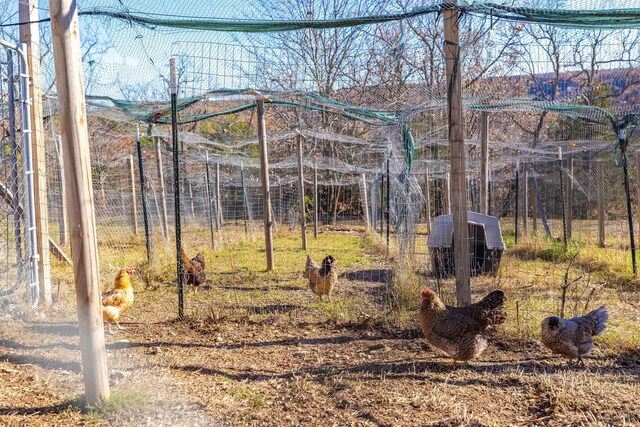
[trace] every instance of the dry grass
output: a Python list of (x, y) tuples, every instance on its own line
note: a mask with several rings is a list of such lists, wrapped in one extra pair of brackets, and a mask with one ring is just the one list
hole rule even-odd
[[(358, 227), (325, 228), (317, 239), (309, 238), (309, 251), (302, 251), (297, 233), (281, 229), (276, 237), (276, 272), (266, 272), (261, 233), (244, 233), (243, 224), (227, 225), (223, 246), (211, 250), (208, 232), (189, 228), (184, 244), (189, 254), (202, 250), (207, 258), (208, 282), (196, 292), (188, 288), (185, 294), (187, 319), (177, 322), (174, 248), (159, 241), (153, 267), (145, 271), (144, 243), (140, 237), (101, 242), (102, 285), (109, 288), (118, 268), (126, 263), (142, 270), (135, 278), (136, 304), (122, 317), (127, 331), (107, 339), (114, 398), (107, 406), (86, 414), (70, 403), (81, 389), (76, 332), (64, 332), (74, 328), (74, 300), (68, 267), (54, 264), (54, 282), (60, 283), (59, 301), (46, 321), (28, 316), (1, 326), (0, 352), (5, 353), (5, 366), (18, 370), (30, 365), (47, 378), (40, 391), (32, 391), (26, 378), (17, 380), (17, 388), (27, 396), (36, 393), (49, 396), (50, 406), (59, 409), (40, 416), (29, 410), (15, 417), (2, 409), (0, 421), (62, 424), (59, 417), (70, 417), (70, 424), (138, 425), (142, 424), (211, 425), (218, 421), (233, 425), (619, 425), (640, 423), (640, 407), (636, 399), (640, 374), (637, 350), (640, 340), (637, 326), (640, 303), (636, 281), (611, 280), (600, 263), (610, 262), (609, 271), (618, 268), (625, 251), (614, 246), (601, 250), (585, 244), (567, 276), (570, 282), (565, 303), (567, 315), (578, 314), (606, 302), (612, 315), (607, 330), (597, 341), (594, 357), (585, 369), (566, 368), (566, 361), (553, 357), (537, 342), (541, 318), (559, 312), (561, 288), (569, 261), (563, 252), (550, 257), (542, 242), (527, 241), (507, 250), (497, 275), (474, 278), (472, 282), (474, 300), (494, 288), (502, 288), (508, 296), (509, 320), (497, 330), (483, 359), (466, 367), (454, 368), (449, 361), (430, 351), (420, 338), (417, 318), (420, 290), (424, 285), (439, 290), (446, 302), (454, 302), (454, 280), (436, 280), (426, 274), (427, 258), (420, 254), (401, 263), (395, 245), (386, 258), (386, 244), (376, 236), (368, 236)], [(321, 301), (309, 292), (301, 274), (307, 252), (317, 260), (330, 253), (336, 257), (341, 278), (334, 301)], [(18, 402), (0, 398), (3, 407), (18, 408)], [(0, 385), (0, 396), (4, 396), (6, 385)]]

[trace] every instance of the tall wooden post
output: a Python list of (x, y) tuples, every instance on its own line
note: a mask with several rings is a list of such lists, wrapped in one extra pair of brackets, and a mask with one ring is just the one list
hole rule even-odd
[(67, 160), (67, 168), (68, 178), (66, 184), (69, 197), (69, 214), (71, 245), (74, 263), (74, 275), (79, 325), (80, 345), (86, 400), (89, 405), (95, 405), (109, 398), (109, 388), (101, 301), (99, 268), (89, 144), (82, 72), (80, 41), (76, 2), (72, 0), (49, 0), (54, 53), (60, 126), (64, 155)]
[(562, 214), (563, 234), (563, 244), (566, 251), (567, 248), (567, 242), (566, 209), (565, 197), (564, 178), (564, 174), (562, 166), (562, 148), (558, 146), (558, 153), (559, 161), (558, 159), (559, 169), (559, 182), (561, 197)]
[(64, 157), (62, 151), (62, 143), (60, 135), (56, 135), (55, 140), (55, 145), (57, 161), (59, 169), (60, 184), (59, 229), (59, 238), (61, 246), (65, 246), (68, 242), (68, 227), (67, 206), (65, 168)]
[(488, 165), (489, 158), (488, 143), (488, 112), (482, 111), (480, 119), (481, 130), (480, 139), (481, 144), (480, 157), (480, 212), (485, 215), (489, 215), (488, 202), (489, 174)]
[(603, 162), (598, 162), (597, 189), (597, 206), (598, 228), (598, 236), (599, 246), (603, 248), (605, 245), (606, 238), (605, 233), (605, 186), (604, 173), (605, 167)]
[(33, 180), (34, 184), (36, 233), (38, 261), (38, 280), (41, 296), (46, 304), (51, 304), (51, 280), (49, 246), (49, 227), (46, 174), (46, 164), (45, 141), (43, 127), (42, 98), (42, 91), (40, 61), (40, 38), (38, 22), (38, 0), (20, 0), (19, 5), (19, 21), (25, 23), (20, 26), (20, 41), (27, 45), (27, 65), (31, 79), (31, 84), (29, 88), (29, 96), (32, 102), (31, 106), (32, 158), (34, 169)]
[(425, 187), (426, 207), (426, 211), (427, 229), (427, 233), (430, 234), (431, 228), (430, 230), (431, 224), (431, 198), (430, 193), (429, 174), (429, 170), (427, 169), (425, 176)]
[(445, 178), (445, 184), (444, 195), (446, 199), (445, 202), (446, 206), (445, 213), (446, 211), (448, 215), (452, 213), (451, 208), (451, 173), (447, 171)]
[[(532, 223), (533, 233), (535, 237), (537, 234), (537, 222), (538, 216), (535, 197), (535, 193), (533, 185), (529, 187), (530, 189), (529, 193), (531, 210), (532, 218)], [(533, 184), (534, 175), (529, 177), (529, 179)], [(535, 173), (534, 169), (532, 167), (531, 171)]]
[(208, 211), (211, 239), (212, 250), (213, 248), (215, 251), (215, 228), (214, 230), (215, 218), (213, 204), (212, 192), (212, 188), (210, 179), (209, 160), (209, 153), (205, 151), (206, 159), (205, 169), (206, 175), (207, 204), (207, 211)]
[(318, 175), (317, 164), (318, 163), (314, 164), (313, 189), (313, 195), (314, 217), (314, 238), (318, 238), (318, 217), (319, 209), (318, 202), (319, 204), (318, 195)]
[(366, 177), (363, 172), (361, 176), (362, 186), (362, 203), (365, 220), (366, 227), (366, 231), (369, 232), (371, 231), (371, 222), (369, 213), (369, 209), (367, 189)]
[(223, 214), (221, 202), (220, 183), (220, 171), (219, 162), (216, 165), (216, 171), (215, 175), (216, 183), (216, 195), (215, 193), (216, 201), (216, 207), (217, 205), (216, 214), (217, 212), (216, 218), (218, 230), (220, 230), (222, 226), (223, 222)]
[(134, 235), (138, 235), (139, 230), (138, 229), (137, 200), (136, 199), (135, 178), (133, 156), (130, 154), (128, 159), (130, 172), (131, 195), (132, 223)]
[(635, 154), (636, 180), (635, 190), (636, 198), (636, 206), (638, 221), (640, 221), (640, 154)]
[[(463, 113), (461, 79), (460, 51), (458, 27), (460, 16), (458, 9), (447, 9), (443, 11), (444, 27), (444, 45), (446, 64), (447, 83), (448, 119), (451, 172), (451, 197), (450, 201), (454, 227), (454, 256), (456, 283), (456, 296), (458, 305), (465, 305), (471, 303), (469, 245), (468, 234), (467, 203)], [(447, 2), (457, 6), (457, 0)]]
[(307, 251), (306, 224), (305, 206), (304, 179), (303, 173), (302, 152), (302, 135), (298, 134), (296, 137), (297, 152), (298, 172), (298, 185), (299, 207), (300, 222), (301, 228), (301, 233), (302, 249)]
[(566, 214), (567, 240), (572, 240), (572, 218), (573, 196), (574, 183), (573, 179), (574, 173), (573, 160), (573, 156), (569, 155), (567, 158), (567, 175), (566, 196), (565, 200), (566, 204), (565, 210)]
[(528, 176), (528, 164), (522, 164), (523, 174), (523, 179), (522, 181), (523, 191), (522, 195), (523, 199), (523, 233), (526, 239), (528, 236), (528, 225), (529, 205)]
[(156, 148), (157, 168), (157, 172), (158, 180), (160, 184), (161, 194), (162, 218), (162, 230), (165, 241), (168, 241), (169, 237), (168, 216), (167, 210), (166, 193), (163, 170), (163, 165), (161, 149), (161, 145), (160, 138), (156, 136), (153, 137)]
[(266, 136), (266, 129), (264, 113), (264, 98), (259, 96), (256, 100), (258, 127), (258, 136), (260, 151), (260, 169), (262, 185), (264, 226), (266, 255), (267, 267), (267, 271), (271, 271), (274, 269), (273, 248), (273, 234), (272, 230), (273, 224), (271, 210), (269, 176), (269, 171), (268, 154)]

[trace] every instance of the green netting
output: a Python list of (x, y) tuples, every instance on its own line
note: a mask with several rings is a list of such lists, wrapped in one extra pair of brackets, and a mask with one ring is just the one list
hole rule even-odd
[(410, 11), (392, 14), (362, 16), (324, 20), (238, 20), (191, 17), (166, 17), (131, 11), (120, 11), (99, 9), (80, 11), (80, 15), (112, 18), (152, 27), (161, 27), (198, 30), (229, 32), (260, 33), (313, 29), (343, 28), (369, 24), (375, 24), (403, 20), (429, 14), (439, 13), (447, 9), (458, 9), (465, 13), (513, 21), (529, 22), (571, 28), (594, 29), (615, 29), (636, 28), (640, 26), (640, 9), (584, 10), (571, 10), (513, 7), (491, 3), (463, 2), (457, 5), (450, 3), (445, 3), (415, 8)]

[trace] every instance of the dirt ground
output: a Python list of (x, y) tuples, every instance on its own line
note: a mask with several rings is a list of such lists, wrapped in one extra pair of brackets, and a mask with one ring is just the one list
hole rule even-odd
[[(126, 330), (106, 336), (112, 398), (106, 407), (83, 411), (77, 400), (83, 389), (77, 326), (73, 304), (57, 304), (46, 316), (24, 315), (0, 322), (0, 425), (54, 425), (291, 426), (526, 426), (640, 425), (640, 358), (637, 350), (617, 354), (597, 350), (584, 368), (569, 367), (565, 360), (553, 356), (534, 339), (513, 339), (497, 330), (482, 358), (465, 366), (454, 366), (450, 360), (431, 350), (422, 339), (415, 314), (405, 323), (388, 321), (388, 307), (379, 289), (387, 280), (385, 269), (360, 271), (356, 265), (342, 272), (339, 290), (333, 302), (321, 302), (309, 292), (298, 271), (278, 275), (246, 271), (214, 276), (196, 292), (189, 288), (186, 293), (187, 319), (176, 321), (176, 288), (168, 283), (155, 290), (146, 290), (136, 279), (136, 303), (122, 318)], [(474, 288), (474, 300), (490, 289)]]

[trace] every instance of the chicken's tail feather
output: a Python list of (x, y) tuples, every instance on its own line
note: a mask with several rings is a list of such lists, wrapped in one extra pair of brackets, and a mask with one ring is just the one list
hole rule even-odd
[(608, 321), (608, 313), (607, 309), (605, 305), (604, 305), (590, 312), (587, 316), (593, 318), (596, 323), (593, 334), (598, 335), (604, 331), (606, 326), (606, 322)]

